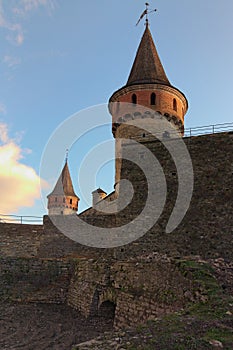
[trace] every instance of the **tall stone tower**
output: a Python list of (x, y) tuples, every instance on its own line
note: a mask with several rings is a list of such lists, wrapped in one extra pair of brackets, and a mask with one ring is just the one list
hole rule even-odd
[[(167, 77), (161, 62), (152, 37), (149, 27), (148, 21), (146, 21), (146, 27), (139, 46), (137, 52), (128, 80), (125, 86), (114, 92), (109, 101), (109, 109), (112, 116), (112, 131), (116, 141), (116, 158), (120, 153), (121, 144), (117, 138), (137, 138), (138, 134), (136, 128), (131, 128), (125, 123), (129, 118), (137, 120), (144, 117), (144, 123), (150, 123), (151, 116), (151, 111), (157, 112), (165, 117), (178, 132), (183, 136), (184, 128), (184, 117), (188, 108), (188, 103), (184, 94), (170, 83)], [(116, 163), (116, 183), (120, 180), (121, 160), (117, 158)], [(143, 108), (144, 113), (139, 113), (141, 105)], [(148, 108), (148, 111), (144, 111)]]
[(77, 195), (75, 194), (68, 166), (67, 158), (65, 164), (56, 184), (52, 192), (47, 196), (48, 200), (48, 215), (68, 215), (77, 213), (79, 199)]

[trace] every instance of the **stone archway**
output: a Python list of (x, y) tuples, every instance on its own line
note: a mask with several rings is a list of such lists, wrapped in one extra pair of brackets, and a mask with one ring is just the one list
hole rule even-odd
[(99, 317), (103, 318), (107, 321), (113, 323), (114, 321), (115, 316), (116, 304), (113, 302), (109, 300), (105, 300), (107, 301), (102, 302), (99, 307), (98, 314)]

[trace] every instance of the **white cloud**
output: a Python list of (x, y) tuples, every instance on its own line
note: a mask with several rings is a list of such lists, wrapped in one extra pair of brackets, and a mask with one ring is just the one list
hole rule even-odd
[[(23, 151), (19, 145), (13, 139), (9, 138), (7, 125), (3, 123), (0, 123), (0, 204), (0, 214), (9, 214), (17, 211), (23, 207), (30, 207), (34, 205), (35, 200), (40, 198), (40, 179), (36, 172), (33, 168), (22, 163)], [(45, 187), (47, 185), (42, 179), (42, 183)]]
[[(3, 7), (3, 0), (0, 0), (0, 27), (1, 27), (7, 30), (10, 34), (8, 34), (6, 38), (13, 43), (17, 44), (15, 45), (19, 45), (24, 41), (22, 40), (23, 36), (23, 31), (21, 26), (20, 23), (15, 23), (15, 21), (7, 19), (7, 15), (6, 12)], [(22, 39), (18, 40), (18, 38), (19, 37)]]
[(51, 0), (21, 0), (21, 10), (25, 12), (33, 11), (34, 10), (41, 6), (44, 6), (48, 8), (49, 9), (54, 9), (55, 5), (55, 1)]
[(6, 114), (6, 106), (2, 103), (0, 101), (0, 116), (2, 114)]
[(3, 6), (3, 0), (0, 0), (0, 25), (1, 27), (5, 27), (7, 24), (6, 25), (6, 20), (4, 15)]
[(22, 19), (27, 15), (43, 6), (47, 10), (51, 13), (54, 9), (56, 5), (56, 0), (10, 0), (4, 3), (6, 7), (3, 7), (3, 0), (0, 0), (0, 28), (4, 28), (9, 32), (6, 37), (9, 41), (18, 46), (22, 45), (24, 41), (24, 32), (22, 23)]
[(23, 33), (18, 33), (15, 39), (16, 44), (20, 46), (24, 41), (24, 37)]
[(21, 62), (21, 60), (19, 58), (8, 55), (5, 55), (3, 58), (3, 63), (4, 63), (10, 68), (14, 67), (20, 64)]
[(8, 131), (6, 125), (2, 123), (0, 123), (0, 139), (1, 143), (5, 144), (9, 142), (8, 133)]

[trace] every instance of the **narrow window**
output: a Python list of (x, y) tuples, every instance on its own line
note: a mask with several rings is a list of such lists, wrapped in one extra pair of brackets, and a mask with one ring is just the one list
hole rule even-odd
[(177, 111), (177, 103), (176, 99), (173, 99), (173, 110)]
[(57, 197), (55, 197), (55, 202), (57, 202)]
[(157, 94), (153, 93), (151, 95), (151, 105), (155, 105), (156, 103), (156, 95)]
[(70, 199), (70, 204), (72, 204), (72, 199)]
[(132, 97), (132, 102), (133, 104), (137, 104), (137, 98), (136, 94), (133, 94)]

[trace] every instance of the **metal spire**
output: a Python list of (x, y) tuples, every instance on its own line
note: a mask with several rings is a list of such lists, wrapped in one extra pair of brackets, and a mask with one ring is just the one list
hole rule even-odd
[(143, 19), (144, 16), (146, 16), (146, 18), (145, 25), (147, 26), (149, 25), (148, 14), (153, 13), (151, 12), (156, 12), (157, 10), (158, 9), (150, 10), (149, 9), (149, 3), (146, 2), (146, 4), (145, 2), (146, 8), (141, 15), (137, 23), (136, 22), (136, 26), (140, 23), (141, 19)]
[(65, 163), (67, 163), (68, 159), (69, 151), (69, 149), (66, 149)]

